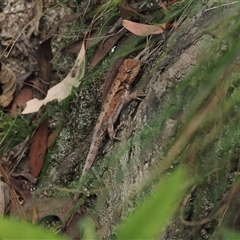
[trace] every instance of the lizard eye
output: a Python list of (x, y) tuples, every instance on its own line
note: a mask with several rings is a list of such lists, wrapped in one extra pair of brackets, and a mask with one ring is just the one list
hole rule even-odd
[(131, 72), (131, 70), (129, 69), (125, 72), (128, 74), (132, 73)]

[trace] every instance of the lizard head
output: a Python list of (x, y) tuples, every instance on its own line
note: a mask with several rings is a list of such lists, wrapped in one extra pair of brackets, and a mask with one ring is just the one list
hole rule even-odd
[(136, 59), (125, 59), (119, 70), (119, 73), (122, 73), (124, 75), (122, 79), (123, 82), (129, 84), (131, 84), (133, 82), (139, 71), (141, 66), (141, 61), (140, 61)]

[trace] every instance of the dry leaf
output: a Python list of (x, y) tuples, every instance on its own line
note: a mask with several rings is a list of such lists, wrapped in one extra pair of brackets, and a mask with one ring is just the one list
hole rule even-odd
[[(25, 84), (17, 93), (11, 105), (11, 110), (10, 108), (9, 116), (13, 118), (15, 117), (23, 111), (26, 106), (26, 102), (32, 99), (33, 97), (33, 90), (34, 88), (39, 89), (40, 82), (39, 81), (36, 77), (35, 78), (28, 82), (24, 82), (26, 83)], [(28, 85), (26, 84), (27, 83), (28, 83)]]
[[(23, 75), (18, 78), (17, 81), (19, 87), (18, 92), (15, 98), (11, 107), (10, 114), (11, 117), (15, 117), (17, 115), (21, 113), (26, 106), (26, 102), (31, 100), (33, 97), (37, 97), (42, 100), (45, 95), (42, 93), (46, 93), (49, 88), (49, 87), (51, 80), (51, 72), (52, 68), (51, 65), (51, 61), (53, 57), (51, 46), (51, 38), (49, 38), (41, 43), (38, 48), (37, 55), (38, 62), (39, 68), (39, 78), (33, 78), (34, 76), (35, 75), (30, 72)], [(24, 81), (29, 77), (29, 81), (28, 82)], [(38, 80), (40, 77), (41, 81)]]
[(0, 106), (5, 107), (6, 107), (9, 105), (13, 98), (16, 87), (16, 79), (15, 75), (12, 70), (2, 63), (0, 61)]
[(27, 106), (22, 113), (22, 114), (26, 114), (36, 112), (40, 109), (41, 106), (46, 104), (51, 101), (56, 99), (60, 102), (70, 95), (73, 87), (78, 87), (80, 84), (85, 72), (85, 42), (84, 40), (80, 51), (76, 60), (75, 64), (67, 76), (61, 82), (50, 89), (48, 90), (47, 95), (43, 100), (39, 100), (35, 98), (27, 102)]
[[(28, 190), (23, 188), (23, 186), (20, 180), (16, 178), (12, 177), (9, 178), (11, 187), (14, 191), (12, 194), (11, 199), (15, 199), (14, 201), (16, 202), (16, 206), (10, 206), (14, 208), (16, 207), (19, 208), (18, 204), (20, 204), (19, 199), (18, 201), (18, 197), (16, 200), (16, 193), (13, 193), (16, 191), (18, 192), (25, 201), (29, 201), (32, 197), (32, 193)], [(17, 213), (16, 216), (19, 216)], [(12, 211), (16, 211), (14, 210), (12, 209)], [(22, 215), (21, 211), (20, 214)]]
[[(39, 87), (45, 94), (49, 88), (52, 77), (51, 75), (52, 71), (52, 66), (51, 62), (53, 58), (52, 50), (51, 45), (51, 39), (53, 38), (48, 38), (48, 39), (41, 43), (38, 48), (37, 55), (39, 70), (39, 76), (42, 81), (40, 81), (40, 85)], [(43, 92), (38, 92), (38, 95), (34, 96), (40, 99), (43, 99), (45, 96), (46, 95), (41, 93)]]
[[(37, 35), (38, 33), (39, 25), (41, 16), (42, 16), (43, 5), (42, 0), (37, 0), (35, 3), (33, 10), (34, 16), (35, 16), (32, 21), (32, 27), (34, 30), (34, 34)], [(29, 39), (32, 33), (31, 31), (28, 31), (28, 35)]]
[[(9, 172), (6, 172), (3, 168), (1, 164), (0, 165), (0, 173), (1, 177), (7, 185), (9, 190), (9, 198), (11, 201), (9, 208), (9, 211), (10, 215), (18, 217), (24, 219), (26, 219), (26, 216), (21, 204), (20, 205), (19, 199), (14, 189), (16, 189), (21, 195), (21, 189), (23, 189), (19, 186), (18, 181), (10, 176), (9, 177)], [(31, 197), (31, 193), (29, 191), (27, 196), (26, 192), (22, 195), (20, 196), (24, 196), (24, 200), (28, 197), (28, 198)], [(27, 192), (29, 190), (24, 189), (23, 191)], [(7, 199), (3, 200), (7, 202)], [(16, 183), (17, 181), (17, 184), (14, 183)], [(7, 198), (7, 195), (6, 196)]]
[(48, 119), (45, 120), (45, 121), (40, 124), (33, 137), (29, 152), (29, 166), (31, 175), (36, 178), (39, 174), (42, 168), (45, 158), (46, 151), (47, 149), (48, 129)]
[(19, 92), (17, 96), (15, 97), (9, 113), (10, 117), (14, 118), (15, 117), (22, 112), (22, 111), (26, 106), (26, 102), (32, 99), (32, 87), (28, 86), (24, 86)]
[(123, 26), (128, 30), (134, 34), (140, 36), (147, 36), (153, 34), (160, 34), (164, 32), (167, 24), (150, 25), (138, 23), (127, 20), (123, 20), (122, 23)]

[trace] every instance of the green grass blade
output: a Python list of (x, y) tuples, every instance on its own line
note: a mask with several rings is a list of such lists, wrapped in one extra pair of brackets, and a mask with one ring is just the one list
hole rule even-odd
[(168, 223), (168, 221), (172, 218), (175, 211), (182, 198), (182, 196), (186, 189), (187, 184), (187, 178), (186, 169), (180, 168), (171, 175), (171, 176), (161, 180), (160, 184), (156, 185), (156, 190), (148, 199), (138, 206), (134, 213), (117, 229), (117, 239), (155, 239), (157, 233), (158, 235)]
[(239, 232), (237, 232), (231, 229), (221, 229), (220, 232), (221, 235), (223, 240), (238, 239), (240, 239), (240, 235)]
[(32, 225), (29, 223), (22, 221), (16, 221), (18, 220), (12, 218), (10, 219), (4, 218), (0, 218), (0, 239), (5, 239), (3, 240), (12, 239), (10, 240), (19, 239), (45, 239), (54, 240), (64, 240), (68, 239), (62, 236), (52, 234), (51, 232), (44, 229), (40, 226)]

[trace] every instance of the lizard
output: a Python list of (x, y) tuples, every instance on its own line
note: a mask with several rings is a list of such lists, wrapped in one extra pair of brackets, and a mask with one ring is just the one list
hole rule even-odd
[(135, 79), (139, 71), (141, 66), (141, 62), (136, 59), (126, 59), (120, 67), (118, 73), (113, 82), (103, 103), (101, 112), (96, 123), (89, 151), (82, 172), (80, 180), (88, 173), (97, 155), (98, 151), (101, 146), (105, 134), (108, 130), (108, 133), (111, 140), (115, 138), (114, 133), (113, 126), (117, 119), (119, 115), (124, 104), (132, 99), (138, 98), (138, 93), (129, 94), (129, 90), (130, 86)]

